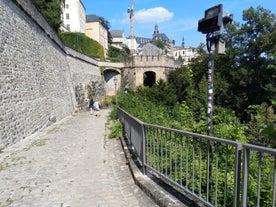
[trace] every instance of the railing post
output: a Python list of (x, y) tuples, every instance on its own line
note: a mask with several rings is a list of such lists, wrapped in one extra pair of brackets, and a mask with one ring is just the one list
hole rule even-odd
[(145, 167), (146, 161), (146, 133), (145, 126), (146, 125), (142, 124), (142, 169), (144, 176), (146, 173), (146, 165)]
[(210, 140), (208, 140), (207, 143), (207, 186), (206, 184), (207, 189), (206, 194), (207, 192), (207, 201), (210, 202), (211, 202), (211, 191), (212, 175), (212, 157), (213, 159), (212, 152), (212, 144)]
[(240, 199), (241, 199), (240, 195), (241, 181), (241, 159), (242, 149), (242, 145), (240, 142), (236, 147), (235, 164), (235, 170), (234, 187), (234, 200), (233, 207), (240, 207), (240, 203), (241, 203)]
[(276, 156), (274, 156), (274, 169), (273, 184), (273, 193), (272, 197), (273, 195), (272, 202), (272, 206), (274, 207), (276, 203), (275, 198), (276, 200)]
[(248, 178), (249, 164), (250, 154), (250, 150), (246, 148), (244, 148), (243, 165), (243, 183), (242, 200), (242, 207), (247, 207), (247, 199), (248, 183)]

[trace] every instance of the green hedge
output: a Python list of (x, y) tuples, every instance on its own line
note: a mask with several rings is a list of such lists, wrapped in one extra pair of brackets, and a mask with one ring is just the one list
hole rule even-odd
[(83, 33), (79, 33), (65, 32), (66, 33), (61, 33), (60, 36), (65, 45), (91, 57), (96, 58), (100, 58), (100, 60), (104, 60), (104, 50), (102, 46), (96, 41), (88, 37), (84, 34)]

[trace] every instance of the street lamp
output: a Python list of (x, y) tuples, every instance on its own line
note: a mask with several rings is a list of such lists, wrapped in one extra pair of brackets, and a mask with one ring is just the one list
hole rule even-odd
[(114, 81), (115, 89), (115, 94), (116, 102), (115, 102), (117, 106), (117, 85), (118, 79), (117, 81), (116, 75), (113, 80)]

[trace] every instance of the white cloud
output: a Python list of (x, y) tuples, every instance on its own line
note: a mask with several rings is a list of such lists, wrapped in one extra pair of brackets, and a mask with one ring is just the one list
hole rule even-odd
[[(156, 7), (154, 8), (146, 9), (142, 9), (134, 12), (134, 19), (135, 23), (150, 24), (154, 24), (168, 21), (172, 19), (174, 15), (174, 13), (169, 11), (166, 9), (162, 7)], [(111, 20), (111, 24), (118, 24), (116, 23), (123, 24), (129, 24), (129, 15), (128, 13), (124, 13), (122, 19), (113, 19)]]
[(135, 12), (134, 20), (138, 23), (159, 23), (171, 20), (174, 15), (174, 13), (169, 11), (166, 9), (162, 7), (156, 7), (154, 8), (138, 10), (139, 11)]

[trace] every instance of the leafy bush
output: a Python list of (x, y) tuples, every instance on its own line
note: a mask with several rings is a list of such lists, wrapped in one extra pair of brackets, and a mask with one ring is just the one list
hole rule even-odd
[(108, 57), (107, 59), (111, 61), (112, 62), (121, 62), (120, 58), (116, 57)]
[(247, 123), (248, 129), (248, 139), (251, 143), (260, 145), (268, 147), (276, 147), (276, 115), (274, 111), (273, 106), (269, 106), (267, 103), (263, 103), (260, 105), (253, 105), (249, 106), (247, 111), (250, 116), (250, 120), (248, 124)]
[[(195, 117), (191, 105), (184, 101), (178, 103), (170, 88), (165, 83), (161, 82), (151, 88), (147, 87), (139, 87), (135, 93), (131, 91), (126, 94), (118, 94), (118, 105), (131, 114), (144, 122), (177, 129), (189, 131), (201, 134), (207, 134), (207, 117), (203, 118), (198, 121), (198, 117)], [(214, 111), (213, 120), (214, 136), (237, 141), (244, 143), (246, 142), (246, 133), (247, 125), (241, 124), (233, 111), (220, 107), (215, 107)]]
[(111, 96), (105, 96), (103, 101), (101, 101), (101, 106), (104, 108), (110, 108), (108, 107), (112, 106), (113, 101), (113, 97)]
[(120, 49), (116, 47), (112, 46), (109, 46), (108, 52), (108, 56), (111, 58), (115, 58), (119, 57), (120, 53)]
[(57, 31), (58, 31), (62, 22), (61, 17), (62, 10), (61, 9), (61, 0), (32, 0), (32, 2), (33, 2), (49, 24)]
[(108, 59), (112, 62), (122, 62), (122, 60), (126, 57), (130, 55), (130, 51), (128, 47), (127, 46), (123, 46), (122, 49), (112, 46), (109, 46), (108, 53)]
[(113, 123), (113, 125), (109, 128), (110, 130), (110, 134), (109, 132), (108, 138), (113, 139), (118, 139), (122, 137), (123, 135), (123, 127), (121, 122), (117, 120)]

